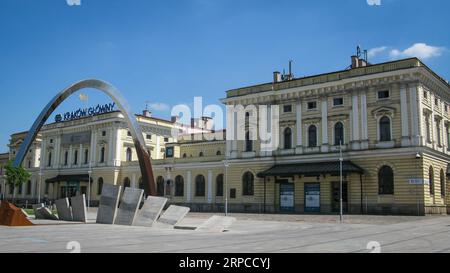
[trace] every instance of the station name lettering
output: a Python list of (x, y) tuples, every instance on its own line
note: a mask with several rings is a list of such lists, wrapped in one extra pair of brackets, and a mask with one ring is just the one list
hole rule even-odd
[(71, 112), (67, 112), (63, 114), (59, 114), (55, 116), (55, 121), (58, 122), (69, 121), (87, 117), (103, 114), (108, 113), (114, 111), (115, 105), (115, 103), (108, 103), (110, 104), (106, 104), (102, 105), (100, 104), (94, 107), (86, 108), (81, 108)]

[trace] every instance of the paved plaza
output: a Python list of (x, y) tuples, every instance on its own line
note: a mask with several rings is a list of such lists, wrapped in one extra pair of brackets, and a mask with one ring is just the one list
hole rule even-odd
[[(0, 226), (0, 252), (35, 252), (68, 253), (67, 244), (73, 241), (78, 242), (83, 253), (110, 252), (205, 253), (305, 253), (313, 252), (326, 253), (359, 253), (370, 252), (368, 244), (381, 247), (376, 249), (384, 253), (395, 252), (431, 252), (436, 253), (445, 252), (450, 253), (450, 217), (443, 216), (423, 217), (377, 216), (346, 216), (344, 223), (340, 223), (337, 215), (266, 215), (232, 214), (237, 220), (228, 231), (223, 233), (194, 231), (185, 229), (168, 229), (164, 227), (156, 227), (152, 228), (94, 224), (95, 212), (88, 213), (89, 224), (82, 224), (39, 220), (35, 221), (39, 226), (14, 228)], [(213, 214), (190, 213), (180, 225), (184, 227), (198, 226)]]

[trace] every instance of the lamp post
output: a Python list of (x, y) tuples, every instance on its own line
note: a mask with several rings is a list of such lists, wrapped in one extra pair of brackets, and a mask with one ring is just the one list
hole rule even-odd
[(90, 207), (91, 191), (91, 183), (92, 167), (90, 162), (89, 166), (88, 175), (88, 194), (87, 209), (89, 212)]
[(340, 220), (342, 223), (343, 219), (343, 163), (342, 146), (342, 141), (340, 141), (340, 146), (339, 144), (340, 151), (340, 155), (339, 159), (340, 163)]
[(228, 158), (226, 158), (225, 162), (224, 166), (225, 164), (225, 216), (228, 216), (228, 169), (229, 165)]

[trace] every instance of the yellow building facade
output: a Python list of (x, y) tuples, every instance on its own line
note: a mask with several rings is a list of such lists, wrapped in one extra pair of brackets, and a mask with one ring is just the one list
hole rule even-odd
[[(354, 57), (352, 67), (347, 70), (308, 77), (282, 79), (275, 72), (273, 82), (231, 90), (222, 101), (226, 107), (243, 106), (245, 114), (245, 123), (238, 129), (237, 114), (230, 114), (233, 130), (198, 133), (173, 137), (170, 130), (182, 128), (177, 122), (157, 119), (145, 114), (136, 116), (143, 129), (154, 169), (158, 195), (169, 197), (170, 203), (190, 206), (193, 211), (223, 211), (226, 203), (230, 212), (323, 213), (337, 213), (339, 209), (341, 176), (344, 209), (346, 213), (425, 215), (423, 214), (447, 214), (450, 210), (449, 164), (450, 160), (450, 85), (416, 58), (371, 65)], [(120, 113), (114, 112), (97, 116), (45, 125), (23, 164), (32, 174), (31, 181), (15, 195), (32, 202), (39, 197), (50, 201), (67, 196), (89, 192), (93, 206), (99, 200), (102, 184), (107, 183), (129, 187), (141, 187), (139, 166), (131, 138)], [(250, 124), (258, 107), (278, 105), (279, 126), (271, 131), (271, 136), (279, 139), (279, 144), (272, 150), (263, 149), (264, 143), (251, 131)], [(9, 158), (13, 158), (26, 134), (20, 133), (11, 136)], [(1, 188), (7, 199), (11, 197), (12, 190), (8, 186)], [(237, 130), (244, 130), (244, 139), (236, 138)], [(258, 130), (262, 123), (255, 119)]]

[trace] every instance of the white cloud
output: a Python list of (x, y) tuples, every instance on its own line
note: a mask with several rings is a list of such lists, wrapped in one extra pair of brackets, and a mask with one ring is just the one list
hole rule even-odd
[(153, 103), (149, 103), (148, 106), (151, 109), (155, 111), (159, 111), (163, 112), (164, 111), (168, 111), (170, 108), (168, 104), (157, 102)]
[(443, 47), (430, 46), (424, 43), (417, 43), (402, 51), (397, 49), (392, 49), (389, 54), (392, 58), (400, 58), (417, 57), (421, 59), (429, 59), (429, 58), (441, 56), (445, 50), (445, 48)]
[(382, 46), (382, 47), (373, 48), (368, 51), (368, 57), (371, 58), (372, 58), (382, 53), (387, 50), (387, 47), (386, 46)]

